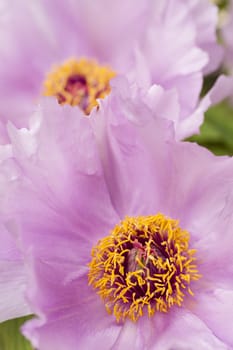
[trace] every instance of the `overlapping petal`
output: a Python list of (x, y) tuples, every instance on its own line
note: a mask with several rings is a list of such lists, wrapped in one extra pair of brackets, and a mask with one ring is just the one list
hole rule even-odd
[[(60, 350), (75, 347), (94, 349), (98, 343), (107, 348), (124, 349), (129, 344), (138, 349), (169, 349), (173, 346), (186, 346), (192, 341), (195, 346), (226, 349), (233, 343), (229, 330), (217, 329), (218, 321), (212, 321), (212, 310), (202, 313), (202, 299), (205, 304), (216, 294), (223, 305), (219, 321), (231, 304), (230, 292), (232, 275), (230, 266), (222, 274), (222, 262), (227, 260), (231, 250), (230, 237), (233, 198), (232, 187), (233, 162), (228, 158), (216, 158), (207, 151), (196, 145), (175, 142), (169, 121), (156, 117), (159, 107), (153, 115), (145, 104), (125, 98), (116, 90), (100, 106), (101, 113), (98, 117), (84, 118), (70, 107), (62, 108), (47, 100), (43, 102), (29, 130), (9, 127), (9, 133), (12, 143), (15, 164), (22, 172), (10, 194), (8, 205), (10, 213), (17, 218), (24, 249), (28, 262), (30, 278), (28, 297), (30, 305), (40, 319), (25, 326), (24, 332), (40, 350), (46, 350), (55, 347)], [(126, 215), (151, 215), (161, 212), (180, 221), (180, 226), (190, 232), (192, 246), (197, 249), (198, 268), (203, 277), (193, 285), (194, 297), (187, 297), (182, 308), (175, 307), (166, 314), (157, 313), (150, 320), (145, 316), (135, 324), (130, 321), (118, 323), (106, 311), (103, 303), (88, 284), (87, 273), (91, 249), (101, 237), (105, 237)], [(187, 327), (188, 334), (181, 341), (177, 328)], [(20, 204), (13, 200), (24, 193)], [(230, 310), (227, 317), (230, 324), (231, 316)], [(224, 230), (225, 236), (220, 238)], [(195, 340), (198, 332), (199, 339)]]

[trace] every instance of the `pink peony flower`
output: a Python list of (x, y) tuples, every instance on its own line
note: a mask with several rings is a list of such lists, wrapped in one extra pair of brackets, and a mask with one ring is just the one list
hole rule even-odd
[[(216, 8), (206, 0), (191, 1), (173, 0), (166, 0), (162, 2), (146, 1), (136, 1), (128, 0), (120, 2), (101, 0), (95, 3), (89, 1), (35, 1), (31, 4), (26, 1), (19, 3), (14, 0), (4, 2), (1, 19), (1, 39), (3, 44), (0, 50), (1, 64), (0, 68), (1, 80), (0, 85), (2, 99), (0, 112), (2, 120), (13, 120), (16, 125), (20, 127), (27, 125), (28, 117), (34, 108), (33, 103), (38, 101), (43, 94), (55, 97), (62, 104), (78, 105), (88, 115), (98, 103), (96, 99), (105, 97), (110, 91), (110, 82), (114, 75), (126, 74), (131, 84), (137, 83), (138, 87), (147, 91), (154, 84), (172, 95), (179, 107), (180, 119), (189, 120), (199, 109), (198, 103), (203, 79), (203, 70), (215, 68), (217, 63), (212, 64), (212, 51), (220, 51), (215, 39)], [(192, 134), (196, 129), (189, 128), (182, 133), (182, 137)]]
[[(6, 228), (3, 224), (2, 235), (2, 243), (1, 247), (4, 257), (0, 257), (1, 268), (7, 272), (2, 273), (2, 284), (4, 284), (3, 294), (2, 298), (3, 302), (0, 306), (2, 320), (27, 314), (29, 309), (26, 305), (24, 294), (26, 287), (27, 278), (22, 257), (20, 240), (19, 240), (17, 231), (15, 228), (12, 234), (9, 234), (9, 229), (15, 226), (10, 222), (14, 219), (14, 215), (9, 217), (2, 215), (1, 222), (5, 221)], [(1, 131), (0, 146), (1, 176), (1, 190), (0, 194), (1, 200), (1, 212), (4, 213), (5, 208), (9, 195), (11, 184), (21, 173), (20, 169), (15, 169), (12, 165), (12, 146), (9, 142), (9, 132), (3, 127)], [(154, 103), (153, 109), (154, 113), (165, 119), (168, 114), (176, 116), (176, 103), (172, 102), (172, 94), (171, 96), (165, 92), (161, 92), (153, 97)], [(116, 81), (116, 85), (113, 89), (121, 92), (124, 103), (135, 108), (140, 108), (144, 117), (150, 112), (150, 109), (141, 100), (140, 104), (137, 97), (132, 104), (127, 101), (131, 99), (131, 92), (126, 79), (118, 78)], [(37, 124), (34, 125), (33, 118), (30, 122), (30, 132), (25, 129), (21, 129), (20, 133), (23, 137), (24, 143), (33, 148), (35, 143), (32, 136), (37, 131)], [(21, 288), (12, 288), (12, 283), (21, 283)], [(18, 276), (14, 281), (6, 276)], [(74, 109), (74, 113), (80, 114), (80, 111)], [(51, 107), (51, 113), (56, 113), (56, 108), (53, 112)], [(28, 148), (27, 154), (30, 156), (30, 152)], [(14, 307), (12, 304), (11, 300), (14, 300)], [(6, 259), (8, 264), (6, 270)], [(171, 104), (166, 103), (170, 100)], [(56, 186), (60, 186), (59, 182)], [(8, 169), (8, 162), (10, 165)], [(11, 296), (13, 292), (14, 297)]]
[(137, 105), (129, 100), (124, 101), (120, 95), (113, 93), (101, 102), (100, 115), (92, 118), (83, 118), (82, 112), (69, 106), (59, 107), (51, 100), (45, 101), (32, 120), (30, 129), (18, 129), (9, 124), (9, 136), (12, 143), (13, 163), (19, 175), (10, 181), (10, 188), (5, 206), (5, 217), (16, 218), (15, 224), (19, 231), (29, 273), (28, 301), (37, 318), (27, 323), (23, 331), (39, 350), (97, 349), (152, 349), (156, 350), (181, 349), (228, 349), (233, 347), (232, 324), (233, 304), (232, 281), (232, 212), (233, 198), (232, 185), (233, 163), (231, 157), (216, 158), (206, 150), (194, 144), (174, 142), (171, 123), (152, 114), (143, 103)]

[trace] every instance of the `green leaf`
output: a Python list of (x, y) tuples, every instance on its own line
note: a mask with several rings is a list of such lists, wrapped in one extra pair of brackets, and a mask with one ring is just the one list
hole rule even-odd
[(201, 128), (199, 135), (195, 135), (188, 139), (188, 141), (195, 142), (209, 149), (214, 153), (218, 155), (233, 155), (233, 109), (227, 102), (223, 102), (216, 106), (209, 109), (205, 116), (205, 120)]
[(20, 332), (20, 328), (22, 325), (28, 318), (16, 318), (18, 319), (10, 320), (0, 324), (0, 349), (3, 350), (33, 350), (33, 349), (28, 341), (22, 336)]

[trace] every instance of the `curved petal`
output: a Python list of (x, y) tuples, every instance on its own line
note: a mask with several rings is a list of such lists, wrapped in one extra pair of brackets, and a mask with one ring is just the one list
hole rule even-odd
[(231, 260), (232, 234), (231, 230), (233, 219), (233, 195), (232, 188), (233, 180), (232, 176), (233, 172), (233, 162), (231, 158), (225, 157), (216, 157), (205, 149), (190, 143), (171, 143), (169, 148), (170, 156), (170, 170), (166, 177), (163, 197), (165, 198), (164, 209), (166, 214), (171, 217), (178, 219), (182, 228), (188, 230), (191, 235), (191, 246), (197, 250), (200, 272), (209, 280), (216, 282), (216, 276), (217, 270), (221, 281), (229, 284), (229, 281), (232, 277), (232, 258)]
[[(46, 264), (39, 262), (35, 262), (34, 266), (36, 279), (39, 287), (31, 294), (30, 298), (40, 318), (36, 320), (29, 321), (24, 327), (23, 332), (32, 342), (35, 346), (42, 350), (50, 350), (53, 348), (60, 350), (74, 349), (76, 348), (93, 350), (99, 348), (106, 350), (111, 349), (112, 345), (115, 341), (120, 331), (121, 327), (106, 311), (104, 306), (98, 295), (88, 286), (86, 273), (85, 275), (65, 285), (55, 276), (60, 275), (59, 269), (53, 267), (51, 271)], [(59, 289), (61, 298), (57, 299), (57, 289)], [(35, 286), (35, 280), (32, 285)]]
[[(127, 0), (123, 2), (110, 2), (106, 0), (100, 0), (96, 3), (90, 0), (71, 1), (64, 3), (60, 2), (58, 7), (54, 2), (46, 3), (47, 11), (55, 13), (55, 20), (59, 32), (62, 32), (60, 24), (63, 19), (63, 14), (69, 13), (70, 21), (75, 23), (71, 36), (78, 32), (81, 33), (80, 39), (84, 38), (86, 46), (89, 50), (89, 55), (102, 62), (107, 62), (112, 65), (115, 69), (125, 73), (130, 66), (132, 59), (133, 49), (135, 45), (136, 41), (140, 40), (144, 31), (149, 13), (149, 8), (148, 3), (142, 0), (135, 1), (131, 0)], [(138, 24), (140, 21), (140, 27)]]
[(184, 109), (185, 113), (190, 112), (197, 102), (199, 97), (202, 81), (202, 70), (208, 60), (207, 54), (199, 48), (196, 42), (196, 26), (188, 7), (184, 1), (168, 0), (166, 1), (153, 3), (154, 7), (151, 11), (151, 23), (147, 29), (144, 41), (143, 40), (142, 50), (147, 60), (151, 72), (152, 82), (161, 85), (167, 89), (177, 88), (180, 101)]
[(196, 41), (199, 47), (208, 53), (209, 59), (208, 65), (204, 69), (205, 74), (212, 72), (217, 69), (220, 64), (223, 57), (223, 50), (221, 46), (217, 42), (217, 35), (216, 35), (218, 20), (218, 7), (206, 0), (199, 0), (197, 1), (189, 0), (185, 2), (188, 4), (190, 13), (191, 13), (195, 23), (196, 29)]
[(120, 331), (118, 336), (111, 350), (128, 350), (130, 346), (130, 348), (137, 350), (146, 349), (151, 350), (156, 348), (157, 341), (161, 334), (166, 330), (169, 325), (171, 318), (169, 314), (157, 313), (152, 317), (148, 318), (147, 314), (142, 317), (135, 323), (130, 320), (126, 320)]
[(198, 303), (192, 308), (192, 312), (198, 316), (202, 320), (203, 320), (208, 327), (219, 339), (227, 345), (227, 348), (232, 348), (233, 346), (232, 323), (233, 325), (233, 294), (232, 290), (227, 290), (220, 288), (218, 288), (211, 293), (203, 294), (198, 297)]
[[(22, 225), (26, 225), (31, 232), (35, 227), (38, 231), (53, 229), (60, 223), (64, 230), (74, 232), (78, 235), (85, 236), (87, 240), (94, 240), (106, 233), (119, 219), (112, 207), (102, 173), (101, 165), (98, 158), (95, 142), (89, 123), (89, 119), (82, 116), (81, 112), (70, 107), (62, 108), (51, 100), (45, 100), (35, 115), (30, 129), (16, 129), (13, 125), (9, 125), (9, 133), (12, 143), (14, 156), (17, 160), (16, 164), (20, 172), (8, 197), (9, 212), (13, 215), (20, 215)], [(21, 199), (20, 203), (14, 200), (16, 193)], [(39, 220), (38, 215), (42, 216)], [(89, 221), (91, 216), (93, 220)]]
[[(166, 140), (172, 136), (171, 125), (167, 120), (156, 118), (156, 113), (159, 113), (159, 108), (153, 114), (146, 105), (135, 100), (130, 100), (123, 84), (121, 90), (122, 96), (120, 96), (116, 90), (106, 99), (101, 104), (98, 116), (91, 119), (98, 143), (103, 165), (106, 182), (108, 187), (112, 202), (120, 217), (123, 218), (127, 215), (148, 215), (154, 213), (159, 209), (161, 199), (160, 194), (163, 189), (161, 188), (160, 181), (166, 171), (167, 159), (165, 155), (166, 150), (164, 146)], [(160, 171), (156, 171), (158, 167)]]
[[(2, 43), (0, 50), (1, 63), (0, 72), (2, 78), (0, 82), (2, 101), (0, 114), (3, 121), (11, 120), (15, 122), (17, 126), (26, 126), (30, 115), (33, 109), (33, 103), (40, 95), (43, 87), (42, 82), (44, 78), (44, 70), (53, 53), (54, 47), (50, 40), (51, 27), (48, 20), (40, 10), (38, 1), (29, 4), (24, 1), (20, 4), (14, 0), (2, 1), (3, 8), (1, 12), (1, 28), (0, 39)], [(11, 102), (14, 98), (14, 103)]]
[[(233, 162), (231, 158), (225, 157), (216, 157), (207, 150), (195, 144), (187, 143), (171, 143), (170, 147), (172, 150), (171, 165), (170, 182), (168, 179), (167, 196), (167, 205), (172, 216), (180, 219), (182, 225), (188, 228), (193, 232), (200, 232), (196, 239), (200, 239), (203, 233), (199, 231), (205, 231), (205, 235), (210, 232), (212, 226), (215, 225), (213, 221), (217, 213), (221, 213), (232, 185)], [(218, 191), (214, 190), (218, 187)]]
[(229, 77), (224, 75), (220, 75), (211, 90), (209, 91), (195, 108), (195, 110), (187, 117), (182, 119), (177, 126), (176, 134), (178, 139), (182, 139), (189, 136), (193, 135), (194, 133), (198, 133), (200, 127), (203, 122), (205, 112), (211, 107), (219, 103), (225, 99), (231, 97), (233, 89), (233, 77)]
[(225, 350), (229, 349), (228, 344), (223, 341), (216, 336), (214, 332), (210, 329), (197, 317), (193, 314), (181, 311), (177, 313), (173, 320), (171, 321), (170, 326), (166, 331), (162, 333), (155, 345), (149, 348), (155, 350), (185, 349), (194, 350), (198, 349), (203, 350)]
[(126, 350), (130, 348), (135, 350), (139, 349), (137, 342), (137, 334), (138, 328), (136, 324), (132, 322), (127, 320), (123, 326), (122, 326), (118, 336), (116, 340), (111, 348), (111, 350), (116, 350), (120, 349), (122, 350)]
[(29, 306), (25, 298), (25, 293), (27, 282), (27, 275), (25, 266), (20, 252), (14, 240), (6, 230), (3, 225), (0, 225), (0, 236), (1, 240), (0, 251), (0, 323), (8, 319), (14, 318), (27, 315), (31, 313)]

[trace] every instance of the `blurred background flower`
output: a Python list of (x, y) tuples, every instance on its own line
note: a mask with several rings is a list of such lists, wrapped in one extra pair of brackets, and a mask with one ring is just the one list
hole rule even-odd
[(131, 85), (135, 85), (146, 94), (148, 92), (152, 101), (163, 90), (169, 100), (166, 105), (173, 104), (174, 109), (169, 116), (175, 120), (178, 139), (197, 133), (202, 122), (204, 113), (208, 106), (199, 103), (204, 76), (216, 70), (221, 63), (223, 51), (216, 38), (216, 29), (218, 18), (217, 8), (207, 0), (188, 1), (176, 0), (166, 0), (162, 2), (146, 1), (137, 1), (136, 7), (134, 1), (112, 2), (101, 0), (95, 3), (86, 0), (72, 1), (33, 1), (33, 3), (3, 0), (2, 4), (0, 37), (3, 44), (0, 48), (0, 59), (2, 63), (0, 67), (1, 80), (0, 85), (2, 98), (0, 113), (2, 121), (12, 120), (19, 128), (28, 124), (28, 117), (34, 108), (34, 104), (42, 95), (53, 96), (61, 104), (78, 105), (88, 116), (97, 103), (96, 99), (103, 98), (110, 93), (110, 82), (114, 76), (125, 74)]

